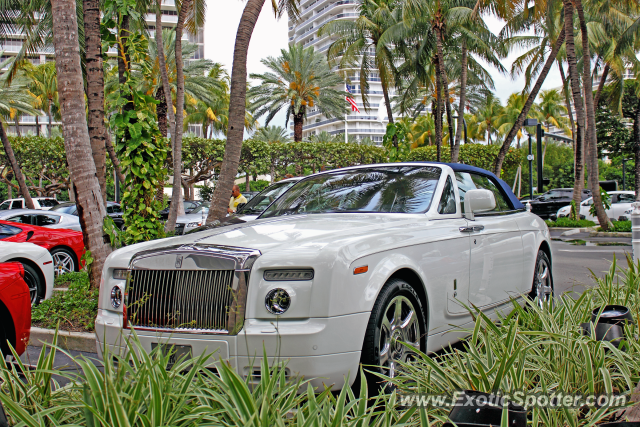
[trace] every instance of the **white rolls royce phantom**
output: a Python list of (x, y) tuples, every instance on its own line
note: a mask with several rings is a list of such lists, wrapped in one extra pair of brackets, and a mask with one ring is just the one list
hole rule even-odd
[(125, 351), (125, 341), (133, 329), (148, 352), (160, 344), (164, 352), (173, 348), (178, 355), (216, 352), (214, 357), (228, 360), (242, 375), (258, 375), (264, 347), (271, 361), (286, 359), (288, 374), (314, 378), (313, 385), (330, 384), (339, 389), (347, 376), (352, 383), (361, 364), (379, 366), (379, 370), (393, 376), (399, 361), (412, 357), (403, 341), (430, 353), (462, 338), (459, 328), (472, 326), (472, 318), (467, 307), (476, 306), (492, 317), (501, 309), (507, 310), (511, 300), (528, 293), (542, 304), (554, 296), (549, 230), (542, 219), (526, 210), (504, 182), (485, 170), (465, 165), (420, 162), (358, 166), (313, 175), (296, 183), (255, 221), (219, 227), (190, 235), (132, 245), (111, 253), (103, 270), (96, 329), (98, 354), (108, 345), (115, 354)]

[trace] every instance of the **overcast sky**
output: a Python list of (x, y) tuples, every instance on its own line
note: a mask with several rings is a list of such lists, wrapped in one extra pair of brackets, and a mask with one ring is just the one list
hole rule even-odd
[[(221, 62), (231, 73), (235, 37), (240, 18), (245, 4), (243, 0), (233, 0), (215, 1), (209, 0), (205, 32), (205, 57), (216, 62)], [(281, 49), (286, 48), (288, 41), (288, 24), (286, 16), (277, 21), (273, 15), (269, 0), (267, 1), (258, 21), (251, 40), (248, 57), (248, 73), (262, 73), (267, 69), (260, 63), (261, 59), (270, 56), (278, 56)], [(489, 68), (495, 82), (497, 95), (504, 103), (511, 93), (522, 90), (525, 81), (522, 77), (512, 80), (509, 75), (502, 75), (493, 68)], [(543, 89), (554, 88), (561, 86), (561, 80), (557, 67), (553, 67), (543, 85)], [(488, 18), (487, 22), (491, 30), (497, 34), (502, 27), (501, 22), (494, 18)], [(512, 61), (518, 56), (518, 52), (514, 52), (503, 61), (505, 68), (510, 69)], [(270, 124), (284, 126), (285, 114), (280, 114)]]

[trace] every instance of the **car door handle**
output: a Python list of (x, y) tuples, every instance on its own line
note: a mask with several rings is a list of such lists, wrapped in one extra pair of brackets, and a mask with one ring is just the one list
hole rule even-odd
[(460, 232), (467, 233), (478, 232), (484, 230), (484, 226), (480, 225), (477, 225), (473, 226), (459, 227)]

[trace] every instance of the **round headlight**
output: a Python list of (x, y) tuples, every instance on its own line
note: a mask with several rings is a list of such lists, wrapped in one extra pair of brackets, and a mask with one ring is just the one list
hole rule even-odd
[(114, 286), (111, 291), (111, 303), (112, 307), (116, 309), (120, 307), (122, 303), (122, 291), (120, 287), (118, 286)]
[(265, 298), (265, 305), (267, 310), (272, 314), (277, 315), (281, 315), (287, 311), (291, 304), (291, 299), (289, 295), (286, 290), (280, 288), (276, 288), (268, 292)]

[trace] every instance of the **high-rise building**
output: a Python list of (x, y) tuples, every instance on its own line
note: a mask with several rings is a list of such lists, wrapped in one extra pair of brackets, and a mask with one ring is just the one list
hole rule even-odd
[[(1, 60), (3, 61), (18, 54), (21, 50), (24, 42), (25, 35), (17, 30), (14, 34), (9, 34), (5, 37), (0, 37), (0, 52), (2, 52)], [(161, 8), (162, 12), (162, 22), (163, 28), (173, 28), (177, 25), (178, 15), (174, 0), (162, 0)], [(184, 33), (182, 39), (198, 46), (198, 50), (194, 54), (193, 59), (199, 59), (204, 58), (204, 43), (203, 30), (199, 29), (196, 35)], [(39, 51), (28, 56), (28, 60), (36, 65), (55, 60), (55, 58), (53, 46), (47, 46)], [(30, 133), (35, 135), (37, 133), (36, 120), (34, 116), (27, 115), (19, 116), (19, 123), (20, 133), (24, 135)], [(148, 26), (150, 37), (155, 37), (155, 13), (149, 13), (145, 16), (145, 20)], [(46, 135), (48, 123), (48, 117), (44, 115), (38, 118), (38, 123), (42, 135)], [(188, 131), (200, 135), (202, 134), (202, 125), (190, 125)], [(16, 134), (15, 123), (8, 127), (7, 132), (14, 135)], [(110, 49), (108, 55), (114, 57), (117, 53), (115, 49)], [(55, 120), (51, 122), (54, 126), (61, 125), (61, 123)]]
[[(388, 119), (384, 105), (382, 89), (379, 76), (374, 72), (370, 73), (369, 86), (369, 99), (370, 109), (367, 113), (362, 102), (358, 70), (351, 70), (348, 76), (351, 82), (349, 89), (361, 112), (350, 112), (346, 117), (327, 118), (316, 108), (309, 109), (303, 127), (303, 138), (307, 138), (325, 131), (332, 135), (344, 134), (346, 125), (347, 134), (358, 139), (369, 137), (376, 143), (380, 144), (386, 129)], [(294, 24), (290, 19), (288, 32), (290, 44), (301, 44), (305, 47), (313, 46), (316, 52), (325, 54), (336, 37), (329, 36), (318, 37), (317, 32), (320, 27), (333, 20), (355, 20), (359, 15), (357, 11), (358, 0), (302, 0), (300, 7), (300, 19)]]

